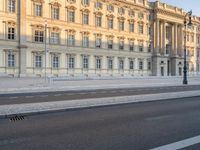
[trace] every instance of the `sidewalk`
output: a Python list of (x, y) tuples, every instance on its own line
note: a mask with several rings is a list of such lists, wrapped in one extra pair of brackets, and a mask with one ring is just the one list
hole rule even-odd
[[(39, 92), (60, 91), (82, 90), (104, 89), (113, 88), (117, 88), (146, 87), (167, 86), (175, 86), (182, 85), (182, 77), (143, 77), (124, 79), (116, 79), (86, 80), (56, 80), (51, 83), (45, 83), (45, 82), (44, 78), (18, 78), (0, 77), (0, 94), (19, 93)], [(188, 79), (189, 85), (200, 85), (200, 76), (195, 76), (197, 77), (189, 77)]]

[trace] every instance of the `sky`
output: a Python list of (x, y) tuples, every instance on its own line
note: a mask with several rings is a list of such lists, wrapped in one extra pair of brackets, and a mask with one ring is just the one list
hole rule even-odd
[[(193, 14), (193, 15), (198, 16), (200, 17), (200, 0), (160, 0), (160, 2), (166, 3), (171, 5), (176, 6), (180, 8), (181, 8), (185, 9), (183, 10), (187, 12), (191, 10), (192, 8)], [(151, 1), (157, 1), (155, 0), (148, 0)]]

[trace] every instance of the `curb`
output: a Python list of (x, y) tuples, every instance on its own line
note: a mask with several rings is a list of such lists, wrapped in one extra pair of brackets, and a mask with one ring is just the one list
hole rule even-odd
[(60, 101), (52, 102), (33, 103), (25, 104), (4, 105), (0, 105), (0, 118), (7, 118), (12, 117), (18, 115), (26, 115), (24, 116), (30, 115), (48, 113), (53, 112), (70, 110), (74, 109), (78, 109), (89, 108), (106, 106), (115, 105), (125, 104), (141, 102), (149, 102), (163, 100), (176, 99), (180, 98), (195, 97), (200, 96), (200, 90), (196, 90), (198, 91), (177, 92), (168, 93), (150, 94), (143, 95), (127, 96), (115, 97), (91, 99), (75, 100)]

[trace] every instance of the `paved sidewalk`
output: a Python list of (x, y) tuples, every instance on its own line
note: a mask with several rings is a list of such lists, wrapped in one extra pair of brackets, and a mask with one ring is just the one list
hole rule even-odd
[(73, 109), (87, 108), (94, 107), (111, 105), (122, 104), (139, 102), (152, 101), (162, 100), (178, 98), (191, 97), (196, 96), (200, 96), (200, 90), (196, 91), (178, 92), (167, 93), (153, 94), (140, 95), (130, 96), (117, 97), (103, 98), (90, 99), (65, 101), (47, 102), (37, 103), (23, 104), (3, 105), (0, 106), (0, 118), (5, 118), (14, 116), (19, 115), (29, 115), (53, 112), (57, 111), (61, 111)]
[[(82, 90), (100, 89), (117, 88), (121, 88), (142, 87), (146, 87), (167, 86), (173, 86), (182, 85), (182, 77), (142, 77), (125, 79), (117, 79), (85, 80), (56, 80), (51, 83), (45, 83), (45, 82), (44, 78), (18, 78), (4, 77), (0, 77), (0, 94), (19, 93), (39, 92), (60, 91)], [(189, 76), (188, 81), (190, 85), (200, 85), (200, 76), (193, 76), (195, 77), (190, 77)]]

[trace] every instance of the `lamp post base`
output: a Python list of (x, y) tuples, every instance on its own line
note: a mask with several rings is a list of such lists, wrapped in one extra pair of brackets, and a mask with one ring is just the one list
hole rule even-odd
[(183, 80), (183, 84), (186, 85), (188, 84), (188, 81), (187, 80)]

